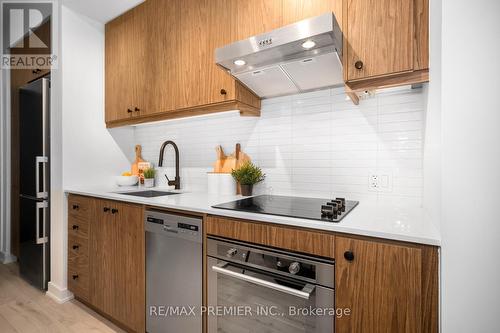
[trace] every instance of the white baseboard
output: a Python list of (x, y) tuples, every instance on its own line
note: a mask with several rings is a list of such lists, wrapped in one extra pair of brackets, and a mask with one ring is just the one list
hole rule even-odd
[(0, 252), (0, 263), (7, 264), (12, 263), (17, 261), (17, 257), (9, 253)]
[(74, 295), (66, 288), (62, 289), (57, 286), (51, 282), (49, 282), (48, 285), (48, 289), (46, 293), (46, 296), (50, 297), (58, 303), (61, 304), (66, 302), (74, 298)]

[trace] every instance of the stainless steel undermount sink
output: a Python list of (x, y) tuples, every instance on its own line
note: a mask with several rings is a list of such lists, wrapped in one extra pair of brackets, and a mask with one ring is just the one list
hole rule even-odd
[(160, 191), (150, 190), (145, 190), (143, 191), (123, 192), (119, 192), (116, 194), (128, 195), (148, 198), (173, 195), (181, 194), (177, 192)]

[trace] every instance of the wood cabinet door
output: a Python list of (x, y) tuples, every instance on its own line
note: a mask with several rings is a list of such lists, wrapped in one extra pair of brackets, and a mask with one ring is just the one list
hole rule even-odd
[(282, 14), (283, 5), (282, 0), (234, 0), (236, 4), (236, 35), (235, 41), (245, 39), (258, 34), (268, 32), (274, 29), (279, 28), (283, 25)]
[[(404, 246), (387, 243), (362, 240), (343, 237), (336, 237), (335, 245), (336, 267), (336, 309), (350, 309), (350, 314), (336, 319), (336, 333), (360, 333), (369, 332), (378, 333), (397, 332), (415, 333), (424, 332), (421, 328), (421, 300), (422, 252), (419, 247)], [(354, 256), (352, 260), (348, 261), (350, 255)]]
[(147, 60), (149, 55), (147, 54), (148, 48), (148, 31), (147, 27), (150, 21), (147, 1), (132, 9), (130, 22), (127, 26), (128, 44), (128, 54), (129, 59), (127, 62), (129, 66), (127, 73), (129, 73), (128, 82), (132, 87), (132, 98), (133, 116), (141, 116), (146, 112), (147, 102), (147, 93), (149, 86), (147, 79), (147, 71), (148, 67)]
[(133, 205), (111, 201), (96, 199), (91, 222), (89, 259), (90, 265), (90, 301), (92, 305), (134, 331), (141, 332), (145, 331), (145, 256), (143, 218), (143, 211), (141, 206)]
[(113, 205), (117, 212), (113, 214), (115, 219), (113, 240), (112, 243), (116, 246), (114, 250), (114, 271), (109, 273), (113, 274), (115, 305), (113, 315), (118, 321), (137, 332), (145, 332), (145, 250), (143, 214), (142, 206), (114, 202)]
[(304, 253), (326, 257), (334, 258), (334, 235), (330, 233), (322, 233), (303, 229), (280, 226), (275, 226), (264, 223), (257, 222), (210, 215), (205, 219), (205, 226), (207, 234), (273, 247)]
[(344, 16), (345, 52), (347, 56), (344, 69), (347, 81), (413, 70), (413, 0), (345, 0)]
[(89, 239), (90, 243), (89, 254), (90, 280), (90, 294), (89, 298), (92, 305), (106, 314), (112, 315), (116, 304), (114, 280), (115, 260), (116, 237), (115, 232), (115, 218), (110, 212), (111, 206), (111, 202), (104, 200), (95, 199), (90, 220), (90, 235)]
[(180, 10), (181, 23), (180, 34), (181, 41), (179, 45), (182, 53), (178, 64), (181, 70), (179, 83), (180, 89), (180, 108), (196, 107), (235, 99), (235, 81), (225, 72), (215, 64), (214, 52), (217, 47), (227, 44), (233, 39), (234, 24), (233, 5), (233, 0), (184, 0)]
[(421, 70), (429, 68), (429, 0), (414, 0), (414, 20), (415, 42), (415, 47), (413, 51), (414, 55), (414, 70)]
[(342, 0), (283, 0), (283, 25), (291, 24), (301, 20), (320, 15), (330, 12), (334, 13), (338, 23), (341, 27), (342, 21)]
[(180, 72), (179, 67), (179, 61), (181, 58), (181, 51), (179, 46), (180, 40), (180, 9), (182, 2), (175, 0), (148, 0), (144, 4), (147, 15), (146, 53), (147, 57), (146, 79), (148, 87), (146, 91), (146, 106), (141, 115), (147, 115), (171, 111), (179, 108), (180, 102), (180, 93), (181, 87), (179, 83)]
[(147, 31), (146, 26), (148, 21), (147, 17), (146, 4), (141, 4), (105, 25), (105, 122), (123, 120), (141, 115), (141, 110), (145, 109), (146, 73), (146, 55)]
[(129, 67), (127, 51), (129, 43), (126, 33), (129, 15), (125, 14), (105, 25), (105, 118), (106, 122), (126, 119), (133, 116), (126, 111), (132, 107), (132, 88), (130, 84), (127, 84)]

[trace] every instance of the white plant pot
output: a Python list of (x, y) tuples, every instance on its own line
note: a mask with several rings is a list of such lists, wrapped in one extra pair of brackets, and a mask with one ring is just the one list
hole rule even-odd
[(207, 173), (208, 181), (208, 194), (227, 195), (236, 195), (236, 183), (231, 174), (227, 173)]
[(154, 187), (154, 178), (146, 179), (145, 177), (144, 182), (144, 187), (149, 188)]

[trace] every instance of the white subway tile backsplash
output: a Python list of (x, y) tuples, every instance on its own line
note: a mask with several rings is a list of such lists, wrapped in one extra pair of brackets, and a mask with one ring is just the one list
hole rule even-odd
[[(357, 107), (346, 97), (343, 87), (263, 100), (260, 118), (241, 117), (236, 113), (221, 113), (209, 117), (189, 118), (135, 127), (135, 139), (143, 148), (143, 157), (156, 165), (160, 146), (163, 141), (170, 139), (176, 142), (180, 148), (182, 187), (187, 190), (205, 190), (207, 185), (206, 173), (211, 171), (216, 157), (215, 147), (221, 144), (227, 154), (233, 153), (236, 142), (241, 143), (242, 148), (267, 175), (266, 180), (255, 188), (256, 193), (264, 193), (328, 197), (335, 195), (363, 201), (385, 200), (391, 202), (421, 204), (423, 177), (422, 166), (424, 118), (424, 92), (421, 88), (384, 92), (363, 100)], [(368, 188), (368, 176), (374, 172), (393, 176), (391, 190), (387, 192), (374, 192)], [(173, 150), (169, 147), (165, 153), (164, 168), (158, 172), (157, 181), (162, 186), (166, 186), (165, 172), (173, 176)]]

